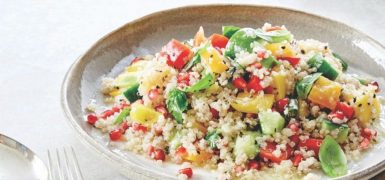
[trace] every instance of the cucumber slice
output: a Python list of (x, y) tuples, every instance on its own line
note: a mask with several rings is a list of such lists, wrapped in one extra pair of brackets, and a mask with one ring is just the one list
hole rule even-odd
[(261, 65), (266, 68), (269, 69), (275, 66), (276, 65), (280, 64), (281, 63), (277, 61), (273, 56), (269, 56), (269, 57), (264, 59), (261, 61)]
[(332, 137), (328, 136), (327, 135), (320, 146), (319, 157), (321, 164), (321, 166), (326, 175), (330, 177), (338, 177), (347, 174), (348, 169), (347, 164), (347, 160), (345, 155), (343, 151), (339, 145)]
[(258, 115), (261, 125), (262, 133), (265, 134), (273, 134), (276, 132), (280, 132), (283, 128), (285, 124), (285, 119), (277, 112), (267, 111), (263, 111), (258, 114)]
[(299, 98), (304, 99), (306, 99), (314, 83), (322, 74), (323, 73), (314, 73), (316, 74), (309, 75), (305, 77), (296, 84), (295, 89), (297, 94)]
[(232, 59), (236, 58), (235, 57), (235, 54), (241, 52), (241, 51), (245, 51), (251, 53), (252, 51), (251, 43), (252, 43), (257, 40), (257, 37), (254, 29), (250, 28), (242, 28), (233, 34), (229, 40), (228, 45), (227, 43), (226, 49), (224, 53), (224, 55)]
[(332, 55), (339, 60), (342, 66), (342, 69), (344, 73), (348, 68), (348, 65), (346, 61), (338, 54), (333, 52)]
[(338, 76), (339, 74), (337, 70), (319, 54), (317, 54), (310, 58), (307, 63), (310, 67), (314, 67), (317, 68), (317, 72), (318, 72), (322, 73), (325, 77), (331, 80), (335, 80)]
[(140, 97), (138, 94), (139, 83), (135, 83), (137, 84), (134, 84), (127, 88), (127, 89), (123, 94), (127, 99), (128, 101), (132, 103), (133, 102), (141, 98)]
[(223, 35), (227, 37), (227, 38), (231, 38), (233, 34), (237, 32), (237, 31), (241, 29), (240, 27), (232, 26), (222, 26), (222, 29)]
[(336, 139), (335, 140), (339, 143), (343, 143), (347, 140), (349, 131), (349, 127), (345, 124), (339, 125), (333, 123), (328, 120), (324, 119), (322, 122), (321, 130), (322, 129), (326, 129), (324, 130), (332, 131), (336, 129), (339, 129), (339, 132)]
[(238, 136), (235, 142), (234, 152), (233, 150), (233, 152), (235, 156), (238, 156), (244, 153), (245, 154), (246, 154), (249, 159), (252, 159), (256, 157), (256, 156), (259, 152), (259, 147), (256, 143), (256, 138), (258, 134), (257, 132), (252, 132), (250, 131), (245, 133), (241, 136)]

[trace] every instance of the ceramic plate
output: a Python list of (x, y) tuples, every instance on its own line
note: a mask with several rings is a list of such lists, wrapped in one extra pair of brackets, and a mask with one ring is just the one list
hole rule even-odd
[[(385, 85), (384, 79), (385, 75), (385, 49), (377, 42), (366, 35), (344, 24), (331, 20), (299, 11), (274, 7), (242, 5), (208, 5), (203, 6), (192, 6), (173, 9), (155, 13), (126, 24), (102, 38), (97, 42), (82, 56), (72, 65), (64, 81), (62, 89), (62, 105), (70, 123), (85, 142), (96, 151), (115, 165), (131, 178), (151, 179), (155, 178), (162, 179), (174, 179), (179, 166), (168, 164), (159, 167), (152, 161), (140, 156), (129, 153), (121, 153), (108, 144), (108, 140), (97, 133), (83, 119), (85, 107), (91, 98), (100, 98), (100, 78), (106, 75), (113, 76), (122, 71), (124, 66), (130, 63), (133, 57), (158, 52), (164, 44), (172, 38), (183, 40), (193, 37), (199, 26), (203, 26), (207, 34), (221, 31), (221, 25), (234, 25), (244, 27), (260, 27), (266, 22), (276, 25), (284, 25), (295, 35), (296, 39), (305, 39), (312, 38), (329, 43), (330, 47), (340, 54), (349, 62), (350, 72), (373, 77), (382, 85)], [(369, 178), (385, 169), (385, 142), (382, 138), (377, 145), (359, 161), (349, 164), (349, 174), (341, 178), (356, 179)], [(215, 173), (202, 170), (194, 170), (194, 179), (211, 179), (215, 178)], [(385, 120), (382, 113), (381, 125), (385, 125)]]

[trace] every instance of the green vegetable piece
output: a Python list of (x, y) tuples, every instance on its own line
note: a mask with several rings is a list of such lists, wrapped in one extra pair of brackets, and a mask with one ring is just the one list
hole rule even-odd
[(201, 62), (201, 58), (200, 53), (205, 50), (207, 49), (207, 46), (208, 48), (210, 44), (208, 43), (206, 44), (198, 50), (197, 51), (192, 59), (193, 60), (191, 60), (184, 66), (183, 70), (186, 71), (188, 70), (195, 65)]
[(334, 57), (338, 59), (340, 62), (341, 63), (343, 72), (347, 71), (348, 67), (348, 65), (346, 61), (338, 54), (333, 52), (334, 53), (332, 53)]
[(327, 135), (320, 146), (319, 157), (321, 164), (321, 166), (326, 175), (330, 177), (338, 177), (347, 174), (348, 169), (347, 164), (347, 160), (343, 151), (339, 145), (332, 137), (328, 136)]
[(263, 111), (258, 114), (258, 115), (260, 122), (263, 135), (264, 134), (270, 135), (276, 133), (276, 132), (280, 132), (283, 128), (285, 124), (285, 119), (277, 112), (267, 111)]
[(317, 54), (312, 57), (312, 58), (309, 59), (308, 64), (310, 67), (314, 67), (317, 68), (317, 72), (318, 72), (322, 73), (325, 77), (331, 80), (335, 80), (338, 76), (339, 74), (337, 70), (319, 54)]
[(322, 122), (322, 124), (321, 129), (328, 130), (330, 132), (336, 129), (339, 129), (339, 131), (336, 139), (335, 140), (339, 143), (344, 143), (348, 138), (349, 128), (346, 124), (338, 125), (333, 123), (328, 120), (324, 119)]
[(257, 132), (253, 132), (249, 131), (247, 132), (245, 132), (242, 136), (238, 136), (235, 142), (234, 150), (233, 152), (235, 156), (238, 156), (244, 153), (245, 154), (246, 154), (249, 159), (252, 159), (256, 157), (256, 156), (259, 152), (259, 147), (256, 142)]
[(314, 83), (322, 74), (323, 73), (317, 73), (310, 75), (306, 76), (296, 84), (295, 89), (297, 94), (299, 98), (304, 99), (306, 99)]
[(124, 108), (117, 117), (113, 123), (114, 124), (119, 124), (123, 122), (124, 118), (126, 118), (130, 113), (130, 109), (128, 108)]
[(231, 38), (233, 35), (235, 33), (242, 28), (234, 26), (222, 26), (222, 29), (223, 35), (227, 37), (227, 38)]
[(298, 113), (298, 100), (296, 99), (291, 99), (290, 98), (289, 103), (287, 107), (284, 111), (285, 116), (288, 118), (288, 119), (297, 117)]
[(188, 105), (186, 93), (176, 88), (169, 91), (166, 101), (167, 108), (170, 113), (171, 111), (171, 113), (177, 122), (177, 123), (181, 124), (183, 122), (182, 113), (186, 110)]
[(213, 75), (209, 73), (207, 73), (204, 77), (193, 85), (189, 87), (188, 87), (183, 91), (188, 92), (198, 92), (198, 91), (206, 89), (210, 87), (215, 81)]
[(262, 66), (269, 69), (275, 66), (276, 65), (280, 64), (280, 62), (276, 60), (273, 56), (269, 56), (269, 57), (262, 60), (261, 63)]
[(277, 30), (273, 31), (265, 32), (261, 29), (257, 29), (256, 31), (256, 35), (262, 39), (263, 39), (271, 43), (278, 43), (286, 40), (289, 41), (293, 39), (293, 35), (287, 30)]
[(219, 130), (215, 130), (211, 132), (206, 135), (205, 139), (208, 143), (211, 149), (212, 148), (214, 149), (217, 148), (217, 143), (220, 138), (221, 138), (220, 136), (220, 132)]
[(127, 89), (124, 93), (123, 91), (123, 95), (127, 98), (129, 102), (133, 102), (141, 98), (140, 97), (138, 94), (139, 83), (137, 83), (133, 85), (127, 88)]
[(241, 51), (245, 51), (251, 53), (252, 51), (252, 49), (251, 44), (258, 39), (255, 33), (255, 30), (251, 28), (242, 28), (233, 34), (229, 40), (228, 45), (227, 43), (226, 49), (224, 53), (224, 55), (232, 59), (236, 58), (235, 57), (235, 54), (241, 52)]

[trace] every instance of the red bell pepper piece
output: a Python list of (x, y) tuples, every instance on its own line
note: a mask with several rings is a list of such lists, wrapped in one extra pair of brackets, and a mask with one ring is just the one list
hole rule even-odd
[(211, 43), (214, 48), (219, 48), (217, 49), (225, 48), (229, 40), (228, 38), (222, 35), (218, 34), (213, 34), (210, 39), (211, 39)]
[(303, 140), (305, 141), (300, 141), (299, 145), (300, 147), (304, 147), (308, 150), (313, 150), (315, 153), (316, 157), (318, 157), (319, 150), (322, 143), (322, 139), (308, 138), (310, 139)]
[(167, 45), (163, 47), (162, 51), (167, 55), (167, 64), (170, 66), (180, 70), (181, 69), (183, 68), (186, 63), (190, 60), (193, 53), (192, 52), (190, 48), (179, 41), (174, 39), (172, 39)]
[(300, 62), (300, 58), (296, 57), (280, 57), (279, 60), (286, 60), (287, 61), (294, 67)]
[(345, 116), (346, 117), (349, 119), (352, 119), (354, 115), (354, 108), (350, 106), (345, 103), (341, 102), (337, 102), (337, 106), (336, 107), (337, 111), (341, 111)]

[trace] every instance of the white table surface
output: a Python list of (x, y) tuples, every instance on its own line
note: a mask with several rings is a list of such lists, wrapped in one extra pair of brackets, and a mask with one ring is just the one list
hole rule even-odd
[[(76, 150), (85, 179), (125, 179), (119, 172), (111, 167), (94, 152), (84, 146), (66, 121), (60, 106), (60, 90), (62, 81), (69, 66), (96, 41), (104, 35), (125, 23), (155, 11), (184, 5), (216, 2), (211, 0), (179, 1), (181, 0), (154, 1), (144, 0), (136, 2), (128, 0), (100, 1), (90, 0), (65, 0), (59, 1), (37, 0), (30, 1), (22, 0), (0, 0), (0, 132), (16, 139), (29, 147), (39, 155), (43, 160), (47, 160), (46, 153), (47, 149), (53, 149), (65, 146), (73, 146)], [(348, 0), (340, 1), (328, 0), (312, 1), (308, 0), (296, 1), (262, 0), (264, 1), (247, 1), (248, 4), (261, 4), (288, 7), (328, 17), (343, 22), (364, 32), (376, 39), (381, 43), (385, 45), (385, 1), (375, 0), (368, 1)], [(241, 3), (246, 1), (222, 1), (223, 2)]]

